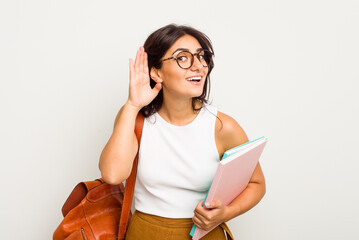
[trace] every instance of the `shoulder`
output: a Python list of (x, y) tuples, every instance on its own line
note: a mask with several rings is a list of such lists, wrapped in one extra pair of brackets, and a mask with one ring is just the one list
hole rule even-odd
[(219, 111), (217, 113), (217, 118), (215, 126), (215, 132), (216, 144), (219, 151), (220, 156), (222, 157), (223, 153), (227, 150), (237, 146), (245, 143), (248, 142), (248, 138), (245, 132), (242, 127), (238, 124), (236, 120), (228, 115)]

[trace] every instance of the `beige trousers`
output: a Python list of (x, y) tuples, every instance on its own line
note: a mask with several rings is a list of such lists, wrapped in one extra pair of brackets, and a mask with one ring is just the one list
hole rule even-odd
[[(191, 218), (180, 218), (178, 219), (168, 218), (147, 214), (136, 210), (133, 215), (130, 222), (129, 227), (126, 233), (126, 240), (188, 240), (192, 239), (189, 234), (193, 225), (193, 222)], [(219, 240), (234, 239), (228, 227), (224, 222), (222, 224), (214, 229), (209, 233), (200, 240)]]

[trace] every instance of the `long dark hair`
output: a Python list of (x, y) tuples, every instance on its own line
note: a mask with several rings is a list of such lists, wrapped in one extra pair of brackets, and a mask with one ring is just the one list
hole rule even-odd
[[(197, 39), (203, 49), (210, 51), (214, 54), (212, 44), (208, 36), (201, 32), (189, 26), (179, 25), (174, 24), (170, 24), (157, 30), (148, 36), (144, 44), (144, 48), (148, 55), (148, 67), (150, 72), (152, 67), (159, 69), (162, 67), (161, 59), (172, 45), (181, 37), (185, 35), (190, 35)], [(197, 109), (195, 106), (196, 101), (200, 101), (202, 103), (207, 103), (210, 92), (210, 74), (214, 66), (212, 55), (209, 60), (208, 67), (208, 73), (206, 77), (202, 94), (200, 96), (192, 98), (192, 107), (195, 112), (201, 109), (201, 107)], [(159, 93), (153, 101), (149, 104), (141, 109), (140, 111), (144, 117), (148, 117), (158, 111), (162, 105), (163, 101), (163, 90), (161, 89)], [(157, 84), (151, 77), (150, 84), (152, 88)]]

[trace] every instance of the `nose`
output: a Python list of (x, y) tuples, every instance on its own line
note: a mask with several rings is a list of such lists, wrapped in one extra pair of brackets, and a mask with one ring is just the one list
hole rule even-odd
[(191, 67), (191, 70), (194, 70), (192, 71), (197, 70), (203, 68), (203, 66), (199, 59), (198, 59), (197, 55), (194, 55), (193, 58), (193, 63)]

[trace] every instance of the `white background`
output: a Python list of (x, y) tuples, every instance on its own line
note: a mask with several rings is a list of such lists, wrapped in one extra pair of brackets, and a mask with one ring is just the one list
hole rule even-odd
[(359, 239), (358, 143), (359, 37), (359, 1), (304, 0), (300, 1), (276, 0), (241, 1), (92, 1), (56, 0), (10, 1), (0, 0), (0, 156), (1, 162), (0, 239), (51, 239), (53, 232), (62, 220), (61, 207), (77, 182), (99, 178), (98, 162), (100, 154), (111, 134), (115, 116), (128, 97), (128, 58), (134, 58), (137, 49), (153, 31), (169, 23), (188, 24), (206, 33), (213, 42), (215, 58), (210, 99), (219, 110), (235, 118), (251, 139), (265, 135), (270, 139), (260, 161), (267, 181), (267, 193), (261, 202), (250, 211), (230, 221), (229, 226), (237, 239), (248, 240)]

